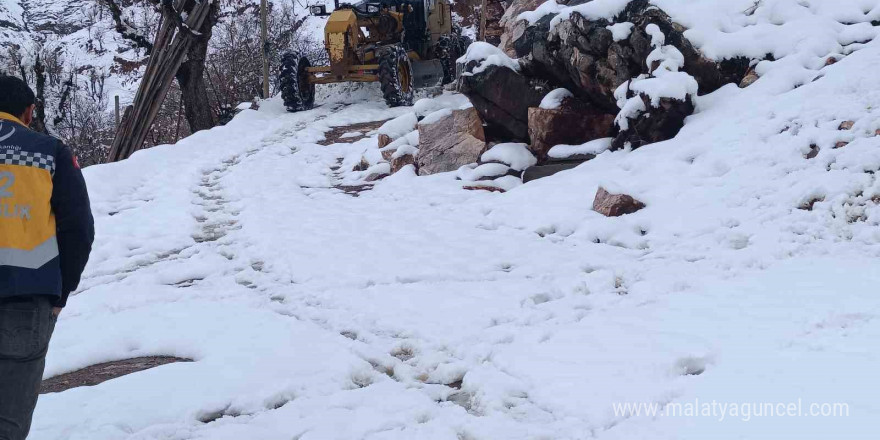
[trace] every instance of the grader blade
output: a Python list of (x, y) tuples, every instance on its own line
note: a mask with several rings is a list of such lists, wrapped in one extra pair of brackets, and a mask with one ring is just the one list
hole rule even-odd
[(413, 72), (413, 83), (415, 88), (432, 87), (440, 86), (443, 80), (444, 75), (443, 66), (440, 61), (435, 59), (436, 60), (418, 61), (413, 60), (411, 63)]

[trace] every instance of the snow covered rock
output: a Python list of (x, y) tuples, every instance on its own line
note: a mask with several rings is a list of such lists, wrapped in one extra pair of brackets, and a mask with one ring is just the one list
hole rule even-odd
[(513, 46), (514, 41), (520, 38), (528, 27), (528, 21), (518, 18), (522, 13), (535, 10), (545, 0), (514, 0), (507, 9), (501, 19), (500, 24), (503, 28), (503, 32), (500, 38), (499, 46), (507, 55), (512, 57), (516, 56), (516, 52)]
[(393, 140), (386, 134), (380, 133), (377, 138), (378, 148), (383, 148), (390, 144)]
[(554, 161), (577, 160), (583, 161), (593, 159), (598, 155), (610, 149), (613, 139), (611, 138), (603, 138), (590, 141), (580, 145), (557, 145), (549, 150), (548, 155), (548, 159)]
[(554, 175), (560, 172), (575, 168), (588, 161), (595, 159), (598, 155), (607, 151), (611, 148), (613, 138), (603, 138), (590, 141), (580, 145), (569, 145), (561, 144), (555, 146), (548, 151), (546, 160), (538, 165), (527, 168), (523, 174), (522, 179), (524, 183)]
[(419, 131), (416, 129), (384, 146), (379, 149), (382, 159), (389, 162), (397, 155), (399, 156), (398, 151), (406, 151), (408, 155), (413, 153), (409, 152), (413, 149), (417, 152), (419, 143)]
[(415, 165), (415, 156), (411, 154), (404, 154), (392, 159), (390, 163), (390, 173), (392, 174), (396, 173), (408, 165)]
[[(566, 88), (587, 105), (570, 113), (557, 113), (534, 110), (530, 116), (530, 137), (536, 154), (543, 159), (548, 149), (557, 144), (576, 144), (617, 134), (605, 127), (608, 115), (615, 116), (622, 132), (614, 145), (615, 150), (626, 145), (634, 147), (674, 137), (683, 125), (685, 118), (693, 112), (692, 98), (697, 95), (713, 92), (725, 84), (742, 82), (753, 60), (737, 55), (717, 60), (706, 57), (686, 36), (687, 29), (675, 21), (662, 9), (646, 0), (621, 1), (573, 2), (563, 5), (551, 0), (534, 10), (517, 15), (518, 23), (526, 23), (527, 27), (519, 32), (509, 45), (520, 62), (520, 72), (527, 78), (519, 82), (529, 84), (542, 80), (551, 85)], [(576, 112), (582, 112), (583, 119), (597, 124), (577, 123)], [(542, 140), (540, 132), (552, 136)], [(552, 126), (542, 130), (539, 123)], [(700, 33), (688, 33), (689, 36), (700, 37)], [(511, 115), (515, 107), (508, 105)]]
[(485, 163), (481, 164), (473, 164), (461, 167), (457, 172), (456, 176), (459, 180), (476, 182), (479, 181), (491, 181), (503, 176), (511, 175), (516, 176), (516, 172), (511, 170), (509, 166), (499, 163)]
[(537, 162), (525, 143), (501, 143), (492, 146), (480, 156), (479, 162), (461, 167), (457, 172), (457, 179), (465, 181), (474, 182), (474, 185), (465, 188), (474, 189), (499, 189), (505, 192), (524, 183), (522, 177), (524, 171), (533, 167)]
[(391, 156), (390, 163), (390, 174), (393, 174), (399, 171), (406, 166), (415, 164), (415, 157), (418, 153), (419, 149), (409, 145), (398, 148), (397, 151)]
[[(615, 138), (612, 148), (616, 150), (626, 147), (637, 148), (649, 144), (669, 140), (676, 136), (683, 126), (685, 120), (694, 110), (694, 104), (688, 99), (683, 101), (669, 98), (661, 98), (658, 106), (644, 105), (645, 110), (638, 113), (633, 117), (625, 116), (629, 120), (626, 128)], [(646, 101), (645, 95), (640, 95), (633, 98), (642, 102)]]
[[(665, 36), (665, 44), (676, 48), (683, 56), (683, 70), (696, 79), (700, 86), (701, 93), (711, 92), (728, 83), (741, 81), (749, 67), (749, 60), (745, 58), (733, 58), (719, 62), (708, 59), (685, 37), (685, 28), (674, 21), (666, 12), (644, 0), (636, 0), (629, 2), (617, 2), (626, 6), (618, 13), (612, 13), (608, 16), (593, 15), (593, 11), (580, 10), (576, 6), (559, 15), (553, 14), (522, 15), (531, 20), (537, 18), (515, 44), (516, 56), (526, 58), (528, 63), (535, 63), (535, 71), (550, 77), (579, 96), (586, 97), (597, 106), (611, 112), (616, 112), (614, 93), (619, 86), (634, 77), (647, 72), (645, 61), (654, 49), (653, 38), (647, 30), (650, 25), (657, 27)], [(622, 32), (614, 25), (623, 23), (630, 30), (627, 38), (621, 40)]]
[(360, 161), (353, 167), (352, 166), (352, 171), (360, 172), (365, 171), (369, 169), (371, 165), (369, 161), (366, 157), (362, 157)]
[(615, 93), (621, 111), (615, 119), (616, 125), (620, 128), (620, 132), (612, 143), (612, 149), (632, 148), (673, 138), (683, 128), (685, 118), (695, 111), (693, 100), (699, 91), (699, 84), (690, 74), (680, 71), (685, 62), (683, 54), (674, 46), (666, 45), (666, 36), (656, 24), (651, 23), (646, 26), (645, 30), (651, 38), (651, 45), (654, 49), (648, 56), (645, 64), (649, 66), (649, 73), (640, 75), (621, 85)]
[(455, 171), (464, 165), (476, 162), (485, 148), (486, 139), (481, 119), (474, 107), (470, 108), (445, 111), (441, 110), (444, 114), (436, 117), (428, 116), (418, 126), (419, 151), (417, 159), (417, 167), (420, 175), (427, 175), (444, 172)]
[(483, 154), (480, 159), (481, 163), (498, 163), (503, 164), (516, 171), (522, 171), (531, 166), (536, 164), (537, 160), (528, 149), (526, 144), (518, 143), (502, 143), (493, 146)]
[(740, 81), (739, 86), (741, 88), (745, 88), (750, 86), (756, 82), (760, 77), (754, 69), (750, 69), (742, 80)]
[(546, 160), (549, 150), (557, 145), (564, 144), (574, 145), (611, 136), (614, 126), (614, 116), (598, 110), (582, 101), (569, 97), (559, 100), (558, 105), (549, 105), (549, 101), (546, 96), (540, 107), (530, 108), (528, 112), (528, 128), (531, 141), (530, 150), (542, 161)]
[(375, 165), (374, 165), (365, 171), (365, 176), (367, 176), (363, 179), (367, 182), (371, 182), (383, 179), (384, 178), (391, 174), (390, 167), (389, 163), (380, 163)]
[(398, 117), (385, 122), (378, 130), (378, 147), (381, 149), (387, 146), (396, 140), (415, 130), (418, 122), (417, 116), (413, 113), (407, 113)]
[(593, 205), (593, 210), (607, 217), (616, 217), (636, 212), (645, 207), (645, 204), (635, 199), (631, 196), (624, 194), (613, 194), (609, 192), (603, 187), (599, 187), (596, 194)]

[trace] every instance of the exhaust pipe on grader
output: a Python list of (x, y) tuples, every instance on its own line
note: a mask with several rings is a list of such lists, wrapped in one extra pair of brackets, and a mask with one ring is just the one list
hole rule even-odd
[(294, 52), (284, 53), (279, 77), (285, 106), (291, 113), (314, 107), (315, 85), (348, 82), (379, 82), (386, 102), (390, 107), (412, 105), (414, 89), (447, 84), (455, 79), (455, 63), (470, 43), (470, 39), (461, 35), (460, 29), (453, 25), (451, 9), (448, 0), (371, 0), (356, 4), (341, 4), (335, 0), (335, 10), (328, 14), (324, 5), (311, 6), (310, 13), (317, 16), (329, 16), (324, 31), (324, 40), (330, 66), (312, 66), (307, 58)]

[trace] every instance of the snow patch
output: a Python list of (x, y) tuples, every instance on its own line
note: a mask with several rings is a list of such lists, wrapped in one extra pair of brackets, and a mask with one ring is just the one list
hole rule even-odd
[(386, 122), (378, 128), (378, 134), (386, 135), (393, 140), (405, 135), (415, 129), (418, 122), (416, 115), (413, 113), (407, 113)]
[(497, 66), (506, 67), (517, 72), (520, 72), (520, 66), (517, 60), (513, 59), (508, 56), (499, 48), (491, 44), (484, 42), (474, 42), (468, 48), (466, 54), (456, 61), (461, 64), (466, 64), (470, 62), (476, 62), (479, 64), (470, 72), (464, 72), (468, 75), (477, 74), (482, 72), (490, 66)]
[(528, 149), (526, 144), (520, 143), (502, 143), (494, 146), (482, 154), (481, 161), (486, 162), (497, 161), (509, 165), (512, 169), (520, 171), (536, 164), (537, 160)]
[(572, 98), (574, 95), (568, 90), (564, 88), (558, 88), (546, 94), (540, 103), (539, 108), (546, 109), (557, 109), (561, 107), (562, 103), (565, 98)]
[(604, 138), (595, 140), (579, 145), (558, 145), (551, 148), (548, 153), (548, 157), (556, 159), (563, 159), (578, 155), (598, 155), (608, 150), (612, 144), (613, 138)]
[(613, 39), (616, 42), (625, 40), (629, 38), (635, 25), (630, 22), (624, 22), (622, 23), (617, 23), (612, 25), (606, 26), (606, 29), (611, 30)]
[(438, 122), (447, 117), (452, 115), (452, 109), (444, 108), (433, 112), (429, 114), (423, 119), (418, 124), (432, 124)]

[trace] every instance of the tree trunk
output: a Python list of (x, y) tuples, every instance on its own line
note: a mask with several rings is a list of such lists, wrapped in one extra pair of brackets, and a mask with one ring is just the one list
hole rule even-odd
[(40, 54), (38, 52), (33, 69), (35, 74), (36, 86), (36, 114), (30, 128), (42, 133), (49, 134), (45, 122), (46, 118), (45, 105), (45, 86), (46, 80), (45, 71), (45, 67), (42, 62)]
[(207, 0), (195, 3), (194, 7), (184, 17), (180, 14), (187, 0), (162, 0), (163, 22), (157, 34), (144, 76), (140, 84), (131, 109), (127, 110), (109, 153), (108, 161), (113, 162), (125, 159), (142, 147), (145, 140), (176, 75), (190, 47), (200, 36), (191, 29), (200, 29), (218, 0)]
[(211, 10), (198, 32), (202, 35), (193, 41), (187, 52), (187, 61), (182, 63), (175, 76), (180, 88), (187, 121), (190, 127), (191, 133), (212, 128), (217, 125), (216, 119), (209, 101), (204, 75), (205, 65), (209, 42), (211, 37), (213, 28), (218, 18), (216, 4), (212, 4)]

